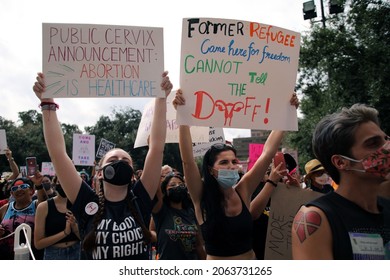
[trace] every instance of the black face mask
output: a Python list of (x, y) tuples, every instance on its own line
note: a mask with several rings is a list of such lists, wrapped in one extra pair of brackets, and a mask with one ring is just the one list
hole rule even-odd
[(49, 182), (44, 182), (46, 183), (42, 183), (42, 185), (45, 190), (46, 191), (50, 190), (51, 186), (51, 183)]
[(169, 200), (176, 203), (182, 202), (187, 196), (187, 189), (184, 185), (180, 185), (174, 188), (168, 189), (167, 193), (168, 197)]
[(119, 160), (111, 163), (103, 167), (102, 172), (103, 170), (103, 180), (114, 185), (129, 185), (133, 177), (134, 172), (133, 169), (126, 161)]
[(56, 184), (56, 190), (61, 197), (65, 198), (67, 197), (61, 185), (60, 184)]

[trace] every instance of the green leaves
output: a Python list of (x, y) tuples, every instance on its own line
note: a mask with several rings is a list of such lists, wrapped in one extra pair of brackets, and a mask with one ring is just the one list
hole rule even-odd
[(351, 5), (345, 8), (343, 14), (328, 19), (326, 29), (319, 24), (313, 25), (311, 30), (303, 36), (300, 57), (300, 68), (298, 84), (298, 92), (302, 100), (300, 109), (303, 116), (299, 123), (299, 132), (290, 133), (287, 139), (289, 144), (293, 147), (298, 149), (301, 166), (314, 156), (311, 150), (311, 136), (316, 123), (325, 115), (334, 112), (342, 107), (348, 107), (355, 103), (364, 103), (375, 107), (380, 113), (382, 127), (386, 133), (390, 133), (390, 25), (390, 5), (389, 1), (365, 0), (347, 1)]

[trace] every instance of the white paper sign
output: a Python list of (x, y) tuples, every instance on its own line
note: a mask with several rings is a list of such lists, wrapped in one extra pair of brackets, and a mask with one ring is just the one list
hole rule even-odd
[(6, 131), (4, 129), (0, 129), (0, 154), (5, 154), (5, 149), (7, 149), (8, 145), (7, 147)]
[(73, 134), (73, 140), (72, 159), (74, 163), (74, 165), (79, 166), (94, 166), (95, 154), (95, 135), (79, 134)]
[(52, 163), (53, 162), (42, 162), (42, 168), (41, 173), (44, 175), (48, 175), (53, 176), (55, 175), (55, 171), (54, 166)]
[(225, 138), (223, 128), (216, 128), (210, 127), (209, 132), (209, 142), (205, 143), (193, 143), (193, 153), (194, 157), (196, 157), (203, 156), (211, 146), (212, 145), (218, 143), (225, 143)]
[(22, 175), (22, 177), (27, 177), (27, 166), (20, 166), (20, 172)]
[(102, 138), (99, 145), (96, 155), (96, 158), (101, 158), (110, 150), (114, 148), (115, 148), (116, 144), (107, 140), (103, 138)]
[[(140, 147), (148, 145), (148, 136), (149, 138), (154, 112), (155, 100), (150, 100), (144, 107), (140, 123), (137, 132), (134, 148)], [(179, 143), (179, 127), (176, 122), (176, 111), (173, 106), (172, 103), (176, 93), (176, 91), (172, 91), (167, 99), (167, 132), (166, 139), (165, 143)], [(190, 127), (192, 138), (194, 142), (209, 142), (209, 127)]]
[(179, 124), (233, 128), (251, 128), (269, 130), (275, 129), (286, 130), (298, 130), (298, 125), (296, 108), (290, 105), (290, 100), (295, 87), (297, 75), (300, 44), (300, 34), (286, 29), (261, 23), (227, 19), (207, 18), (184, 18), (182, 24), (182, 37), (180, 71), (180, 84), (187, 104), (179, 107), (177, 119)]
[(154, 27), (123, 26), (109, 25), (43, 23), (43, 73), (45, 74), (46, 90), (43, 97), (67, 98), (88, 97), (102, 98), (107, 97), (165, 97), (164, 92), (160, 89), (161, 75), (164, 70), (164, 58), (163, 29)]

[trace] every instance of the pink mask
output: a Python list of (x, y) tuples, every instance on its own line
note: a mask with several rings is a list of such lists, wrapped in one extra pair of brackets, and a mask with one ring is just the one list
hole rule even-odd
[(371, 154), (360, 160), (353, 159), (345, 156), (341, 155), (342, 157), (355, 162), (361, 162), (363, 166), (364, 170), (358, 169), (348, 169), (360, 172), (364, 172), (376, 175), (377, 176), (385, 178), (390, 172), (390, 141), (387, 141), (383, 146), (376, 151)]

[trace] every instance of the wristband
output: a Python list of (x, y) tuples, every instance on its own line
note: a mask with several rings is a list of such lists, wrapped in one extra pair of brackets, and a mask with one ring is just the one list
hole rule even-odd
[(276, 183), (273, 181), (269, 179), (267, 179), (266, 182), (267, 182), (274, 186), (275, 187), (277, 187), (277, 183)]
[(42, 105), (41, 108), (42, 112), (44, 110), (56, 111), (57, 108), (55, 104), (52, 104), (48, 105)]
[(41, 185), (35, 186), (36, 191), (37, 190), (39, 190), (43, 189), (42, 183)]
[(59, 109), (59, 105), (53, 102), (41, 102), (39, 106), (41, 109), (42, 110), (46, 110), (57, 111), (55, 110)]

